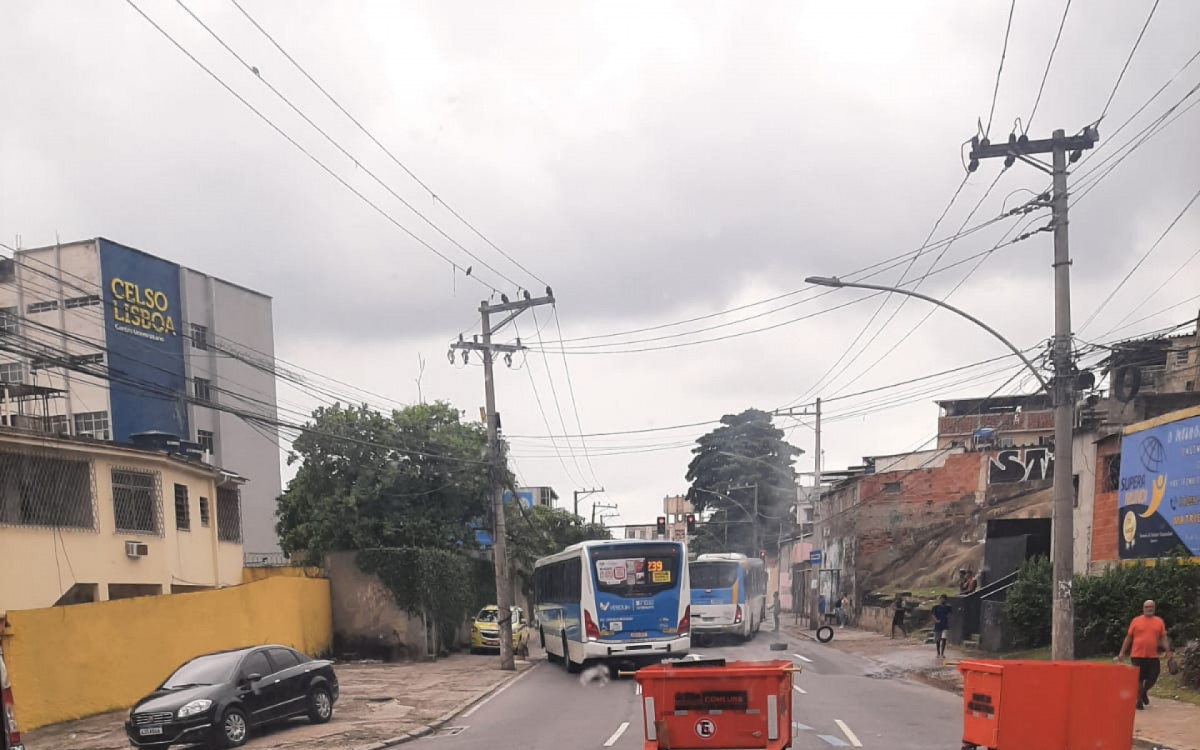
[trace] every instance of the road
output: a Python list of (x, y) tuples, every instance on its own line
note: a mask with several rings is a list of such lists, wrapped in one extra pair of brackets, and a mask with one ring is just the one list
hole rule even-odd
[[(790, 658), (805, 671), (795, 676), (794, 729), (793, 747), (802, 750), (827, 750), (832, 747), (886, 748), (890, 750), (957, 750), (961, 745), (961, 698), (951, 693), (893, 677), (881, 672), (875, 662), (804, 639), (789, 640), (787, 652), (770, 651), (774, 633), (764, 631), (748, 644), (714, 646), (694, 649), (701, 656), (757, 660)], [(481, 747), (518, 747), (524, 750), (561, 750), (565, 747), (641, 750), (643, 739), (642, 708), (634, 680), (618, 679), (603, 685), (581, 683), (579, 675), (568, 675), (562, 666), (543, 662), (498, 693), (455, 718), (439, 734), (411, 743), (412, 750), (476, 750)]]

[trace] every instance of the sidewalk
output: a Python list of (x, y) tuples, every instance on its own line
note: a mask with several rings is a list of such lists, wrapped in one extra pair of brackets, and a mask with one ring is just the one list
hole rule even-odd
[[(868, 672), (868, 676), (885, 679), (907, 677), (947, 690), (962, 692), (962, 677), (954, 666), (943, 667), (935, 654), (933, 645), (923, 643), (918, 637), (893, 640), (879, 633), (851, 628), (838, 628), (830, 646), (844, 652), (862, 656), (877, 664), (876, 669)], [(1200, 750), (1200, 705), (1154, 697), (1148, 710), (1136, 712), (1134, 740), (1149, 747), (1177, 750)], [(992, 655), (980, 652), (966, 652), (952, 647), (947, 650), (947, 659), (952, 662), (964, 659), (990, 659)], [(813, 638), (811, 630), (789, 624), (783, 629), (792, 637)]]
[[(500, 671), (496, 656), (455, 655), (435, 662), (373, 663), (336, 664), (342, 695), (335, 706), (333, 719), (325, 725), (312, 725), (303, 720), (294, 720), (277, 728), (256, 731), (245, 747), (260, 750), (316, 750), (333, 747), (349, 750), (365, 750), (409, 733), (428, 731), (427, 727), (444, 721), (505, 683), (514, 673)], [(58, 750), (127, 750), (129, 744), (124, 731), (125, 712), (116, 712), (42, 728), (25, 734), (26, 746), (33, 750), (49, 747)], [(530, 669), (532, 661), (517, 661), (518, 674)]]

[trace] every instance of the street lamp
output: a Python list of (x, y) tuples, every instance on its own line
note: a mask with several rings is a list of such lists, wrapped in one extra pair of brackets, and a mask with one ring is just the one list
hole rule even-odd
[(1073, 659), (1074, 617), (1073, 601), (1069, 596), (1073, 582), (1074, 492), (1073, 482), (1073, 448), (1071, 441), (1073, 430), (1073, 400), (1074, 386), (1061, 366), (1056, 371), (1058, 390), (1051, 386), (1023, 353), (996, 330), (977, 318), (941, 300), (908, 289), (840, 280), (836, 277), (813, 277), (806, 278), (806, 283), (833, 288), (856, 288), (881, 291), (920, 299), (953, 312), (981, 327), (1009, 348), (1037, 379), (1045, 393), (1051, 396), (1055, 407), (1055, 464), (1052, 511), (1054, 608), (1052, 650), (1055, 659)]

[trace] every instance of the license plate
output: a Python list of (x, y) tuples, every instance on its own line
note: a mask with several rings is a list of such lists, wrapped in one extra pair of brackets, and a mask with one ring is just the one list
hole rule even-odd
[(153, 726), (151, 727), (144, 727), (139, 730), (139, 734), (142, 736), (163, 735), (163, 727), (159, 726)]
[(648, 634), (647, 632), (632, 632), (630, 635), (631, 638), (646, 638)]

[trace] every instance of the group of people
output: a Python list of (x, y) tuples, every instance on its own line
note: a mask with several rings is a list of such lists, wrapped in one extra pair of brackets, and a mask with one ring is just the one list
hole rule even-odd
[(835, 598), (832, 612), (829, 611), (828, 602), (824, 594), (821, 594), (818, 599), (818, 612), (819, 616), (822, 621), (827, 621), (832, 617), (834, 621), (839, 627), (844, 628), (848, 620), (848, 615), (850, 607), (849, 599), (847, 595), (843, 594)]

